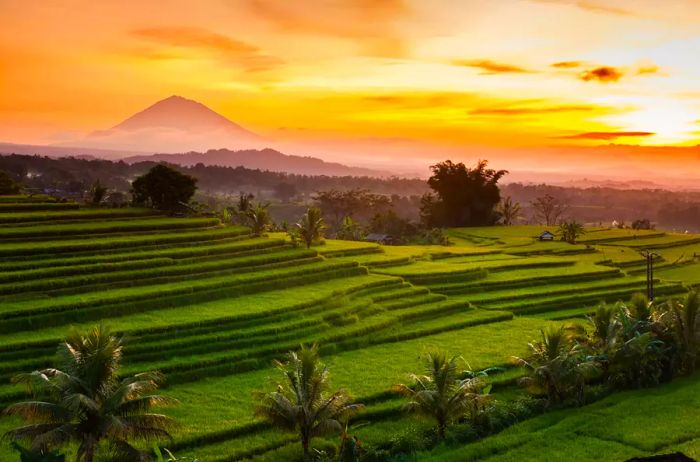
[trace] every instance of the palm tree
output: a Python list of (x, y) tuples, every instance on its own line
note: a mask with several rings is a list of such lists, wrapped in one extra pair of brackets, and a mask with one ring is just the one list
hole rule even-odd
[(503, 225), (509, 226), (515, 223), (521, 216), (521, 208), (519, 203), (513, 201), (510, 196), (505, 196), (499, 204), (497, 211), (501, 214), (501, 218)]
[(513, 361), (516, 365), (527, 368), (529, 375), (520, 379), (519, 383), (527, 388), (533, 394), (546, 396), (549, 403), (559, 403), (568, 398), (574, 397), (582, 405), (585, 382), (590, 376), (599, 371), (599, 366), (596, 362), (586, 361), (586, 356), (577, 343), (573, 341), (574, 336), (580, 335), (580, 329), (571, 330), (561, 327), (541, 330), (541, 340), (529, 343), (531, 354), (527, 359), (513, 357)]
[(323, 233), (326, 228), (324, 221), (322, 217), (322, 213), (320, 209), (312, 206), (296, 225), (297, 231), (299, 236), (306, 245), (307, 248), (319, 241), (323, 238)]
[(249, 206), (245, 212), (245, 216), (254, 236), (260, 236), (267, 230), (271, 222), (271, 217), (268, 208), (270, 204), (266, 204), (258, 203), (258, 204)]
[(404, 407), (407, 411), (416, 413), (434, 418), (437, 424), (438, 438), (444, 439), (447, 426), (465, 415), (472, 408), (473, 401), (482, 396), (483, 385), (479, 377), (471, 377), (461, 380), (458, 368), (459, 356), (448, 357), (446, 353), (441, 351), (432, 351), (427, 354), (424, 361), (426, 374), (421, 376), (411, 374), (414, 385), (397, 384), (392, 387), (394, 391), (406, 397), (409, 401)]
[(577, 240), (581, 235), (585, 234), (585, 230), (582, 224), (575, 221), (565, 221), (560, 224), (559, 229), (559, 233), (561, 237), (561, 240), (567, 242), (571, 244), (575, 244)]
[(696, 368), (700, 354), (700, 294), (696, 291), (690, 291), (682, 302), (677, 300), (669, 301), (668, 308), (671, 319), (671, 328), (681, 356), (681, 370), (686, 373), (692, 373)]
[(26, 384), (37, 400), (16, 403), (5, 409), (3, 414), (20, 416), (27, 424), (6, 433), (14, 441), (29, 440), (32, 451), (45, 451), (63, 446), (72, 442), (78, 445), (75, 462), (93, 462), (99, 443), (106, 440), (119, 459), (133, 461), (151, 460), (149, 456), (129, 444), (129, 440), (169, 438), (168, 429), (175, 424), (171, 419), (163, 415), (148, 412), (155, 406), (170, 403), (174, 401), (153, 393), (164, 378), (158, 373), (143, 373), (122, 379), (118, 377), (122, 356), (122, 342), (110, 333), (106, 328), (98, 326), (83, 334), (74, 331), (58, 346), (58, 368), (51, 368), (17, 376), (14, 382)]
[(304, 460), (310, 460), (310, 442), (311, 438), (342, 431), (345, 426), (340, 422), (364, 407), (362, 404), (350, 404), (348, 395), (342, 390), (329, 394), (325, 391), (329, 388), (329, 372), (327, 367), (321, 363), (317, 346), (303, 347), (297, 352), (288, 352), (286, 361), (274, 361), (285, 380), (277, 385), (277, 390), (270, 393), (255, 393), (258, 403), (255, 413), (277, 427), (299, 434), (303, 450)]

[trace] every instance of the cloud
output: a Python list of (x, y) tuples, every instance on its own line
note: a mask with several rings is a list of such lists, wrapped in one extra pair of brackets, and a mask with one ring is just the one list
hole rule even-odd
[[(138, 38), (162, 45), (180, 48), (187, 48), (207, 51), (229, 62), (237, 65), (249, 72), (265, 71), (279, 66), (284, 63), (281, 59), (271, 56), (265, 55), (260, 48), (245, 42), (233, 39), (228, 36), (197, 27), (158, 27), (156, 28), (143, 28), (131, 30), (131, 35)], [(173, 55), (163, 51), (147, 51), (145, 56), (150, 58)]]
[(584, 71), (579, 74), (579, 78), (584, 81), (597, 81), (603, 83), (616, 82), (620, 80), (624, 74), (623, 70), (610, 66), (602, 66)]
[(420, 92), (412, 93), (408, 92), (406, 93), (386, 94), (365, 96), (363, 100), (372, 103), (389, 106), (399, 106), (407, 108), (417, 108), (438, 107), (451, 106), (455, 104), (461, 104), (471, 100), (474, 96), (468, 93), (448, 92), (438, 92), (434, 93), (428, 92)]
[(638, 16), (636, 12), (612, 6), (603, 2), (600, 2), (588, 0), (532, 0), (538, 3), (542, 3), (559, 4), (572, 6), (588, 12), (621, 16)]
[(553, 63), (549, 66), (556, 68), (563, 69), (568, 69), (577, 68), (583, 66), (584, 63), (580, 61), (564, 61), (560, 62)]
[(314, 35), (351, 40), (358, 44), (364, 55), (391, 57), (404, 57), (407, 53), (407, 46), (402, 37), (392, 29), (392, 25), (411, 11), (403, 0), (336, 0), (332, 1), (302, 0), (283, 2), (276, 0), (247, 0), (246, 3), (255, 16), (263, 19), (273, 26), (287, 33), (294, 33), (302, 35)]
[(646, 137), (655, 135), (655, 132), (635, 131), (618, 131), (616, 132), (589, 132), (563, 136), (559, 136), (554, 138), (562, 139), (585, 140), (613, 140), (626, 137)]
[(595, 111), (601, 109), (600, 107), (588, 105), (560, 105), (558, 106), (526, 107), (490, 107), (476, 108), (468, 112), (473, 115), (498, 116), (514, 116), (540, 114), (567, 113), (572, 112), (586, 112)]
[(489, 60), (454, 60), (449, 63), (456, 66), (477, 68), (483, 70), (482, 74), (491, 75), (489, 74), (512, 73), (532, 73), (532, 71), (519, 66), (510, 64), (497, 62)]
[(660, 72), (660, 70), (658, 66), (654, 64), (649, 64), (647, 65), (643, 65), (637, 68), (636, 73), (636, 75), (641, 75), (656, 74)]

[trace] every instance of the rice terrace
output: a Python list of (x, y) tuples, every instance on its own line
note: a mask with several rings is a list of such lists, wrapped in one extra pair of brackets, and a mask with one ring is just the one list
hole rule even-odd
[[(681, 296), (700, 281), (700, 236), (645, 230), (591, 228), (575, 243), (537, 240), (544, 226), (452, 228), (448, 232), (451, 246), (427, 245), (387, 246), (364, 242), (327, 239), (323, 245), (293, 246), (285, 233), (271, 232), (255, 238), (248, 227), (224, 224), (217, 218), (171, 218), (143, 208), (94, 209), (41, 196), (13, 195), (0, 198), (0, 307), (0, 401), (7, 405), (26, 397), (24, 389), (9, 382), (14, 374), (52, 366), (56, 347), (70, 329), (86, 330), (101, 322), (124, 339), (122, 376), (157, 370), (167, 378), (160, 392), (179, 403), (162, 411), (179, 422), (171, 442), (162, 445), (181, 456), (196, 456), (199, 461), (292, 460), (300, 451), (296, 434), (281, 432), (254, 414), (256, 390), (270, 389), (279, 377), (271, 362), (303, 344), (314, 345), (331, 372), (331, 385), (344, 389), (364, 408), (352, 416), (349, 432), (375, 453), (376, 461), (407, 450), (435, 424), (403, 412), (404, 398), (392, 392), (392, 385), (406, 381), (409, 373), (422, 371), (422, 356), (435, 347), (463, 356), (462, 369), (492, 371), (483, 375), (490, 401), (515, 404), (527, 394), (516, 382), (528, 372), (511, 361), (512, 356), (528, 356), (528, 342), (538, 338), (540, 330), (571, 324), (586, 325), (585, 316), (593, 313), (600, 302), (626, 301), (646, 288), (646, 260), (640, 254), (641, 248), (655, 251), (655, 295), (660, 299)], [(543, 410), (524, 412), (501, 432), (479, 441), (468, 423), (435, 450), (415, 453), (417, 460), (538, 460), (537, 451), (543, 444), (555, 454), (576, 454), (575, 460), (599, 460), (600, 451), (616, 460), (679, 450), (692, 457), (700, 455), (697, 411), (700, 383), (691, 377), (650, 390), (614, 393), (582, 408), (557, 410), (537, 417)], [(313, 439), (313, 446), (328, 454), (335, 454), (338, 436)], [(7, 444), (1, 447), (2, 461), (16, 457)], [(18, 425), (17, 419), (1, 419), (4, 432)], [(656, 428), (653, 422), (666, 422), (673, 413), (673, 421)]]
[(700, 462), (700, 0), (30, 0), (0, 0), (0, 462)]

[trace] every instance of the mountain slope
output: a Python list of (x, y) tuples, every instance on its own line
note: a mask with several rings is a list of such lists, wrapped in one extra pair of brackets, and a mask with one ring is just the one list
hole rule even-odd
[(172, 96), (154, 104), (122, 121), (111, 129), (95, 131), (83, 139), (69, 143), (81, 147), (142, 152), (180, 152), (193, 150), (202, 151), (209, 149), (225, 147), (239, 149), (264, 147), (265, 140), (256, 134), (244, 128), (200, 103), (178, 96)]
[(213, 165), (229, 167), (235, 167), (242, 166), (247, 168), (310, 175), (347, 176), (387, 176), (387, 172), (357, 167), (352, 167), (337, 163), (327, 162), (318, 158), (287, 155), (273, 149), (266, 148), (261, 150), (250, 149), (236, 151), (225, 149), (210, 150), (204, 153), (194, 152), (175, 154), (162, 154), (135, 156), (128, 157), (123, 160), (129, 163), (148, 161), (165, 162), (185, 166), (191, 166), (200, 163), (207, 165)]
[(194, 132), (216, 130), (228, 130), (232, 135), (255, 138), (260, 137), (212, 110), (206, 106), (196, 101), (174, 95), (152, 105), (128, 118), (111, 129), (132, 131), (158, 127), (170, 128)]

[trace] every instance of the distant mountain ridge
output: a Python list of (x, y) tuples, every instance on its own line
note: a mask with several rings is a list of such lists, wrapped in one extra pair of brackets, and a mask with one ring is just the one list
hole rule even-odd
[(242, 166), (247, 168), (300, 174), (338, 176), (369, 176), (373, 177), (388, 176), (386, 172), (364, 168), (347, 166), (339, 163), (327, 162), (319, 158), (290, 155), (269, 148), (259, 150), (255, 149), (240, 150), (212, 149), (204, 153), (194, 152), (171, 154), (140, 155), (123, 158), (124, 162), (133, 163), (148, 161), (165, 162), (185, 166), (191, 166), (201, 163), (207, 165), (234, 167)]

